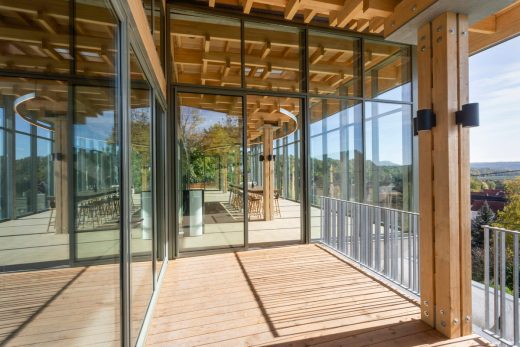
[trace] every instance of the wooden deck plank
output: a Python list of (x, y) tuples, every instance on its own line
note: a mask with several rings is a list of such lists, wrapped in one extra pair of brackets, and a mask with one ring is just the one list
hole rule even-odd
[[(420, 320), (420, 309), (416, 303), (369, 277), (357, 269), (315, 245), (301, 245), (273, 249), (211, 255), (181, 259), (171, 262), (163, 282), (161, 291), (147, 339), (147, 346), (368, 346), (375, 345), (386, 346), (451, 345), (449, 341)], [(486, 342), (473, 336), (467, 343)]]

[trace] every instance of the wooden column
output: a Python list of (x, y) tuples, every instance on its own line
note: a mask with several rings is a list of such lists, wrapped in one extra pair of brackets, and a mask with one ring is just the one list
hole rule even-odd
[(449, 338), (471, 334), (471, 272), (469, 182), (469, 131), (455, 124), (455, 112), (468, 101), (468, 29), (466, 16), (453, 13), (444, 13), (420, 28), (418, 32), (418, 55), (419, 109), (433, 108), (437, 123), (431, 132), (425, 131), (419, 133), (420, 208), (421, 300), (422, 319)]
[(68, 165), (72, 162), (67, 152), (68, 146), (68, 139), (69, 135), (67, 127), (67, 122), (64, 120), (55, 120), (54, 144), (53, 151), (55, 153), (61, 153), (63, 156), (62, 160), (56, 160), (53, 162), (54, 168), (54, 192), (50, 192), (55, 198), (54, 224), (50, 231), (54, 231), (57, 233), (68, 233), (69, 204), (68, 197)]
[(263, 126), (263, 151), (264, 155), (263, 168), (263, 192), (264, 220), (273, 220), (273, 210), (274, 188), (274, 160), (268, 160), (268, 156), (273, 154), (273, 127), (267, 124)]

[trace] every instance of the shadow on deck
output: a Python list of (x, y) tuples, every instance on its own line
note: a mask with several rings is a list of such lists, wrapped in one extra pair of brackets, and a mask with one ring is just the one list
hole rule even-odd
[(479, 346), (488, 345), (486, 341), (475, 335), (455, 340), (447, 340), (420, 320), (420, 310), (417, 303), (384, 285), (316, 245), (304, 245), (272, 249), (184, 258), (171, 262), (165, 277), (147, 340), (147, 345), (190, 346), (210, 345), (223, 346), (394, 346), (404, 347), (422, 345), (443, 346)]

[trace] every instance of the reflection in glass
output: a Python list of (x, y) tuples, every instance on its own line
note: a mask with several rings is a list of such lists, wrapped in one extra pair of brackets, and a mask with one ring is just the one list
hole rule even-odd
[(366, 114), (365, 129), (366, 133), (365, 142), (366, 149), (365, 162), (365, 199), (367, 203), (408, 211), (411, 207), (412, 191), (412, 123), (411, 105), (405, 105), (371, 102), (367, 102), (365, 106)]
[(319, 209), (321, 196), (330, 197), (351, 201), (358, 201), (362, 200), (363, 170), (362, 104), (356, 101), (333, 99), (312, 98), (310, 112), (311, 123), (310, 128), (310, 173), (311, 188), (310, 192), (311, 208), (311, 228), (313, 238), (318, 238), (320, 234), (320, 213)]
[(299, 241), (301, 237), (301, 189), (302, 185), (301, 170), (301, 129), (300, 100), (296, 98), (281, 98), (262, 96), (248, 95), (247, 100), (248, 120), (247, 129), (248, 171), (249, 243), (265, 243), (289, 241)]
[(175, 13), (171, 15), (173, 55), (172, 78), (174, 82), (212, 86), (241, 87), (240, 53), (240, 21), (231, 19), (225, 19), (214, 16), (207, 16), (202, 14), (188, 15)]
[(270, 24), (264, 24), (245, 22), (245, 64), (246, 84), (247, 88), (277, 91), (285, 91), (296, 92), (300, 91), (300, 45), (299, 47), (300, 36), (299, 29), (289, 27), (277, 26)]
[(240, 97), (217, 95), (180, 93), (178, 97), (177, 122), (179, 136), (178, 153), (180, 161), (178, 170), (179, 188), (178, 192), (180, 243), (180, 251), (222, 247), (239, 246), (244, 245), (244, 218), (242, 153), (243, 149), (242, 133), (243, 129), (242, 102)]
[(361, 96), (361, 75), (360, 44), (361, 40), (312, 30), (309, 33), (309, 54), (308, 58), (309, 64), (309, 91), (314, 94), (327, 95), (356, 96)]
[(378, 41), (365, 40), (364, 45), (365, 69), (365, 98), (375, 98), (387, 100), (406, 101), (411, 101), (411, 54), (410, 47)]
[[(0, 68), (28, 72), (55, 73), (64, 74), (69, 73), (71, 59), (69, 45), (69, 23), (68, 12), (69, 4), (67, 0), (46, 0), (43, 7), (35, 9), (20, 4), (18, 10), (15, 2), (0, 11), (1, 24), (3, 32), (0, 42), (2, 53), (0, 57)], [(35, 3), (32, 7), (38, 7)]]
[(131, 303), (132, 325), (131, 335), (133, 343), (136, 342), (153, 289), (153, 262), (152, 255), (154, 227), (153, 214), (152, 158), (152, 128), (151, 91), (132, 49), (130, 55), (130, 63), (132, 74), (131, 86), (130, 133), (130, 163), (132, 192), (131, 207), (131, 229), (130, 246), (132, 259), (131, 270)]
[(75, 8), (76, 13), (75, 26), (76, 32), (80, 34), (75, 36), (76, 48), (76, 74), (98, 77), (114, 78), (116, 72), (117, 58), (117, 28), (118, 23), (111, 9), (107, 4), (107, 0), (77, 0)]

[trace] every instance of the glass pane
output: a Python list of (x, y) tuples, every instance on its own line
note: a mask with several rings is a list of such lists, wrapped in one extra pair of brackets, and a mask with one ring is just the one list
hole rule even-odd
[(247, 127), (248, 155), (248, 173), (249, 243), (265, 243), (287, 241), (299, 241), (301, 237), (301, 229), (300, 225), (301, 217), (301, 129), (300, 100), (296, 98), (280, 98), (248, 95), (247, 99), (248, 121)]
[(309, 66), (309, 92), (314, 94), (327, 95), (356, 96), (361, 96), (361, 81), (360, 40), (311, 30), (309, 33), (309, 54), (308, 58)]
[[(242, 99), (237, 97), (218, 95), (181, 93), (177, 97), (177, 117), (179, 137), (178, 150), (180, 161), (178, 172), (179, 182), (178, 198), (179, 208), (180, 251), (235, 246), (243, 246), (244, 240), (243, 166), (242, 159), (243, 147), (242, 134), (243, 128)], [(220, 178), (211, 189), (205, 189), (206, 182)]]
[(365, 106), (366, 115), (365, 130), (366, 134), (365, 141), (366, 150), (365, 161), (365, 199), (367, 203), (403, 210), (411, 210), (412, 188), (412, 114), (410, 105), (405, 105), (369, 102)]
[(34, 206), (35, 200), (34, 196), (35, 188), (33, 184), (33, 165), (34, 161), (32, 157), (33, 153), (31, 143), (31, 136), (17, 133), (15, 141), (16, 146), (15, 157), (15, 189), (16, 193), (15, 208), (16, 217), (27, 215), (34, 211)]
[(165, 60), (163, 42), (164, 37), (165, 33), (165, 19), (164, 15), (165, 11), (163, 5), (163, 0), (154, 0), (154, 24), (153, 35), (155, 46), (161, 62), (163, 69), (165, 69)]
[(150, 87), (144, 78), (142, 70), (132, 49), (130, 55), (132, 74), (131, 88), (130, 131), (131, 136), (130, 143), (131, 154), (130, 159), (132, 193), (130, 246), (132, 259), (131, 270), (131, 281), (132, 345), (136, 342), (153, 289), (153, 266), (152, 262), (153, 234), (153, 195), (152, 178), (153, 174), (152, 167), (152, 114), (150, 97), (151, 93)]
[(119, 252), (119, 225), (120, 215), (119, 206), (120, 202), (119, 183), (119, 153), (117, 116), (115, 110), (115, 89), (106, 87), (76, 87), (76, 113), (74, 117), (74, 150), (75, 160), (74, 167), (75, 189), (74, 193), (76, 213), (75, 218), (77, 246), (77, 255), (79, 259), (88, 258), (110, 258), (117, 259)]
[(76, 41), (76, 70), (77, 74), (99, 77), (114, 78), (116, 71), (117, 36), (118, 22), (112, 10), (107, 4), (108, 0), (78, 0), (76, 3), (76, 10), (75, 29), (78, 34), (75, 39)]
[(37, 157), (36, 168), (37, 193), (36, 194), (36, 211), (40, 212), (48, 209), (50, 204), (49, 197), (54, 195), (54, 181), (52, 160), (53, 142), (49, 140), (38, 138), (36, 144)]
[(247, 22), (245, 24), (245, 63), (246, 87), (248, 88), (277, 91), (296, 92), (300, 90), (300, 49), (299, 42), (300, 40), (299, 29), (268, 24), (262, 24)]
[(173, 55), (172, 77), (175, 82), (212, 86), (241, 87), (240, 56), (240, 24), (238, 20), (227, 19), (199, 14), (189, 15), (172, 13), (172, 33)]
[(387, 100), (406, 101), (411, 101), (412, 97), (411, 88), (411, 56), (410, 47), (376, 41), (365, 40), (364, 45), (365, 69), (365, 96), (368, 98), (375, 98)]
[(0, 64), (2, 68), (34, 72), (70, 73), (69, 24), (68, 16), (69, 4), (67, 0), (46, 0), (43, 7), (31, 2), (17, 6), (16, 0), (13, 5), (3, 6), (0, 10), (0, 18), (2, 22), (3, 30), (0, 40), (0, 47), (2, 47), (2, 54), (0, 58)]
[(362, 195), (363, 169), (362, 104), (356, 101), (330, 99), (312, 98), (310, 109), (310, 173), (311, 230), (313, 239), (319, 238), (321, 229), (320, 220), (320, 197), (322, 196), (351, 201), (360, 201)]
[[(67, 118), (68, 90), (64, 81), (35, 80), (16, 78), (2, 78), (1, 83), (6, 86), (11, 85), (15, 93), (0, 97), (0, 108), (4, 126), (0, 128), (0, 221), (0, 236), (3, 242), (0, 246), (0, 266), (32, 267), (33, 263), (40, 263), (61, 261), (68, 258), (69, 242), (67, 222), (60, 218), (67, 212), (67, 206), (56, 206), (56, 201), (62, 202), (67, 200), (55, 198), (61, 186), (56, 186), (55, 181), (59, 184), (67, 184), (66, 177), (60, 169), (60, 163), (53, 162), (51, 154), (59, 150), (54, 139), (54, 133), (63, 134), (58, 126)], [(39, 129), (48, 133), (48, 138), (40, 138), (36, 136)], [(23, 129), (24, 133), (16, 132), (14, 128)]]

